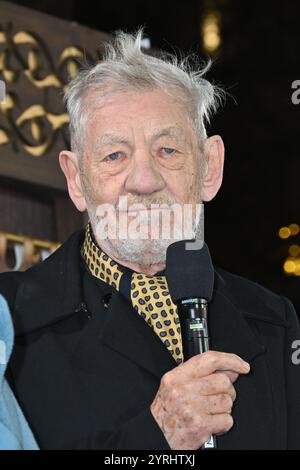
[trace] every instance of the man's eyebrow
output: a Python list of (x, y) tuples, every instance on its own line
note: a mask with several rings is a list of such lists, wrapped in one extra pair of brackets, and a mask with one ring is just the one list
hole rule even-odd
[[(129, 146), (131, 145), (127, 137), (125, 136), (110, 133), (106, 133), (96, 139), (94, 146), (93, 145), (95, 154), (105, 145), (122, 144)], [(151, 142), (157, 140), (162, 137), (172, 137), (178, 141), (182, 141), (186, 140), (186, 135), (177, 127), (171, 126), (159, 130), (152, 135)]]
[(124, 144), (129, 145), (129, 142), (127, 137), (120, 135), (106, 133), (96, 139), (96, 141), (94, 145), (94, 150), (95, 152), (100, 149), (104, 146), (106, 145), (117, 144)]
[(156, 140), (162, 137), (171, 137), (179, 141), (187, 140), (185, 134), (177, 127), (171, 126), (166, 128), (158, 130), (154, 135), (153, 135), (151, 140), (155, 141)]

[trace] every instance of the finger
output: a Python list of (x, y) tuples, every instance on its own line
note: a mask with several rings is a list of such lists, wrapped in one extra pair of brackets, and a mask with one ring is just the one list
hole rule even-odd
[(236, 392), (229, 378), (225, 374), (221, 373), (214, 373), (209, 376), (199, 379), (200, 388), (200, 392), (203, 396), (216, 395), (224, 393), (228, 393), (234, 402), (236, 398)]
[(249, 364), (241, 359), (240, 357), (234, 354), (213, 351), (210, 351), (194, 356), (177, 368), (177, 371), (181, 371), (182, 376), (199, 377), (203, 377), (211, 374), (217, 371), (232, 371), (239, 374), (246, 374), (249, 372), (250, 368)]
[(235, 372), (231, 371), (227, 370), (229, 371), (224, 370), (226, 371), (218, 371), (215, 373), (221, 373), (227, 376), (230, 380), (232, 384), (235, 383), (239, 376), (239, 374)]
[(211, 434), (218, 436), (226, 433), (233, 427), (234, 423), (234, 421), (232, 415), (228, 413), (224, 413), (222, 414), (217, 414), (211, 415), (210, 427), (211, 429)]
[(223, 393), (225, 394), (212, 395), (208, 396), (203, 399), (203, 408), (207, 414), (211, 415), (220, 414), (225, 414), (223, 413), (231, 414), (233, 405), (233, 398), (228, 394)]
[(203, 378), (190, 380), (188, 382), (180, 383), (173, 383), (169, 389), (171, 392), (173, 399), (176, 399), (177, 403), (182, 402), (189, 403), (193, 402), (195, 407), (197, 406), (197, 402), (201, 405), (201, 401), (204, 397), (223, 394), (228, 394), (231, 398), (233, 402), (236, 398), (236, 392), (229, 378), (224, 373), (215, 373)]

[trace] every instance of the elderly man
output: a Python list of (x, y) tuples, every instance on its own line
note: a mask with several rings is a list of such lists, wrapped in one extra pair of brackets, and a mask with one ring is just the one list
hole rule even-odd
[[(164, 274), (167, 247), (176, 239), (175, 230), (168, 236), (140, 237), (132, 229), (135, 216), (154, 214), (162, 204), (166, 210), (174, 203), (181, 207), (191, 206), (191, 238), (197, 238), (201, 230), (197, 209), (199, 203), (212, 200), (222, 183), (224, 148), (220, 136), (207, 137), (204, 125), (218, 102), (217, 90), (202, 77), (205, 70), (196, 72), (170, 56), (154, 57), (142, 53), (140, 31), (134, 36), (120, 32), (113, 43), (108, 45), (102, 62), (80, 73), (70, 85), (65, 97), (70, 115), (71, 151), (61, 151), (60, 164), (66, 178), (70, 197), (79, 211), (87, 210), (90, 222), (84, 231), (76, 233), (46, 261), (24, 273), (7, 273), (0, 276), (0, 287), (10, 304), (16, 332), (15, 346), (9, 369), (8, 380), (41, 448), (108, 449), (200, 449), (211, 435), (216, 435), (218, 449), (275, 449), (300, 448), (298, 425), (300, 421), (300, 369), (292, 358), (294, 341), (300, 338), (298, 321), (291, 303), (254, 283), (219, 269), (214, 270), (214, 290), (209, 312), (212, 350), (183, 361), (181, 329), (177, 310), (171, 299)], [(149, 235), (152, 218), (139, 217), (140, 230)], [(114, 207), (115, 220), (110, 213), (104, 228), (102, 207)], [(123, 233), (119, 223), (124, 215), (129, 224)], [(176, 227), (175, 217), (169, 217), (170, 227)], [(115, 224), (116, 237), (109, 231)], [(159, 217), (157, 224), (161, 229), (163, 221)]]

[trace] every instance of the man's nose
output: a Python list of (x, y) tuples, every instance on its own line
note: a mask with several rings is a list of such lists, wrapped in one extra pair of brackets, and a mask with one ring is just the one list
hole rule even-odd
[(145, 154), (134, 159), (131, 171), (127, 178), (125, 186), (126, 191), (133, 194), (150, 194), (155, 192), (160, 191), (165, 188), (165, 182), (158, 169), (155, 165), (151, 156)]

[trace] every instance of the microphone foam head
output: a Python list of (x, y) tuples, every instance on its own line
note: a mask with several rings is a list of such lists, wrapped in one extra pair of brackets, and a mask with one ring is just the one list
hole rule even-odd
[(195, 240), (182, 240), (174, 243), (169, 246), (167, 250), (166, 263), (166, 277), (168, 284), (170, 294), (172, 299), (175, 304), (180, 300), (195, 297), (202, 298), (210, 301), (212, 297), (214, 280), (214, 271), (208, 246), (204, 243), (202, 249), (186, 249), (187, 242), (195, 242)]

